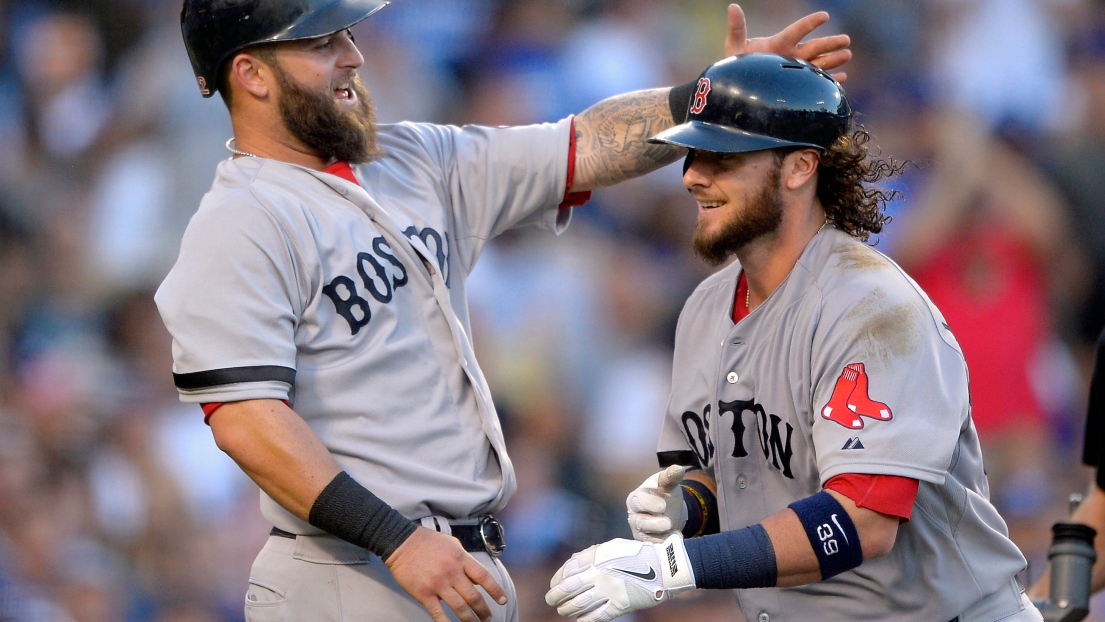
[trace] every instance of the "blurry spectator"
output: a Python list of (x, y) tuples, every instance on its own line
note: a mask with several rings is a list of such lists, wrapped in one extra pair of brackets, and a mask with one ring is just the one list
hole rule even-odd
[[(362, 71), (374, 98), (380, 100), (380, 120), (394, 122), (403, 119), (428, 120), (426, 116), (439, 119), (456, 108), (460, 101), (456, 70), (476, 54), (489, 33), (497, 0), (436, 0), (432, 2), (396, 2), (372, 20), (357, 27), (355, 31), (366, 35), (357, 39), (359, 45), (365, 40), (366, 65)], [(389, 52), (387, 58), (370, 59), (368, 52), (374, 50)], [(400, 108), (394, 104), (403, 98), (410, 105)], [(384, 45), (378, 45), (372, 40), (378, 36), (384, 37)], [(383, 84), (378, 84), (371, 79), (375, 76), (384, 77)]]
[(502, 5), (493, 29), (481, 46), (478, 54), (462, 67), (460, 75), (467, 94), (466, 103), (458, 118), (446, 114), (446, 121), (496, 125), (505, 125), (549, 121), (583, 109), (571, 107), (572, 86), (576, 77), (566, 73), (563, 60), (564, 39), (572, 25), (573, 15), (561, 0), (520, 0)]
[[(1057, 285), (1072, 249), (1065, 245), (1070, 234), (1061, 199), (1036, 169), (1014, 151), (996, 139), (972, 115), (934, 108), (920, 118), (916, 136), (925, 142), (920, 151), (933, 163), (918, 184), (906, 190), (911, 202), (895, 218), (894, 255), (941, 309), (964, 352), (970, 374), (972, 414), (979, 435), (996, 504), (1006, 517), (1037, 517), (1046, 504), (1058, 501), (1051, 468), (1056, 438), (1051, 423), (1069, 414), (1073, 399), (1072, 367), (1049, 359), (1057, 342), (1049, 311), (1050, 287)], [(1036, 387), (1051, 389), (1045, 396)]]
[[(564, 46), (565, 54), (564, 69), (567, 80), (569, 110), (581, 110), (607, 97), (635, 90), (659, 87), (675, 82), (668, 75), (666, 57), (654, 43), (653, 33), (647, 29), (649, 12), (658, 10), (659, 6), (647, 0), (606, 0), (597, 18), (581, 23), (570, 35)], [(693, 76), (687, 76), (678, 82), (689, 80)]]
[(31, 10), (16, 27), (14, 39), (16, 64), (26, 100), (29, 125), (33, 132), (28, 135), (32, 168), (37, 155), (48, 160), (76, 163), (78, 157), (90, 149), (111, 114), (112, 105), (102, 72), (104, 42), (92, 16), (83, 11), (57, 8), (38, 12)]
[(1041, 142), (1036, 150), (1043, 165), (1068, 201), (1069, 219), (1077, 225), (1070, 240), (1086, 250), (1091, 265), (1086, 275), (1086, 296), (1074, 310), (1071, 335), (1081, 347), (1083, 369), (1088, 371), (1089, 348), (1105, 323), (1105, 173), (1105, 50), (1105, 7), (1097, 9), (1103, 14), (1075, 47), (1072, 57), (1073, 71), (1083, 99), (1082, 106), (1071, 105), (1075, 120), (1071, 132)]
[[(671, 300), (671, 294), (683, 292), (683, 288), (672, 287), (673, 282), (660, 276), (665, 271), (660, 257), (650, 254), (643, 245), (614, 242), (607, 260), (601, 264), (599, 288), (606, 294), (602, 311), (605, 338), (598, 345), (605, 356), (603, 363), (595, 372), (594, 391), (589, 395), (580, 442), (581, 450), (597, 476), (596, 489), (601, 498), (619, 501), (625, 490), (631, 490), (656, 470), (655, 450), (671, 387), (671, 359), (670, 346), (680, 302)], [(625, 529), (622, 512), (617, 511), (618, 528)], [(620, 509), (621, 503), (614, 503), (612, 510)], [(688, 279), (690, 275), (673, 275)]]
[(1066, 93), (1066, 70), (1063, 55), (1063, 44), (1053, 13), (1058, 7), (1072, 4), (1078, 0), (930, 0), (930, 6), (936, 13), (930, 24), (942, 28), (933, 34), (933, 58), (929, 67), (941, 99), (950, 105), (971, 110), (991, 127), (1008, 125), (1034, 133), (1059, 127), (1064, 120), (1062, 101)]
[[(410, 48), (418, 46), (413, 39), (403, 39), (402, 34), (386, 28), (379, 28), (374, 20), (367, 20), (354, 26), (352, 30), (365, 59), (365, 64), (358, 70), (363, 82), (371, 88), (373, 100), (377, 107), (377, 117), (380, 122), (393, 123), (409, 118), (420, 119), (440, 118), (442, 114), (457, 107), (457, 90), (451, 82), (447, 84), (437, 75), (427, 72), (418, 57)], [(228, 114), (224, 108), (218, 107), (222, 115)], [(223, 134), (230, 136), (229, 127)]]
[(29, 304), (36, 277), (30, 233), (11, 220), (0, 205), (0, 292), (4, 292), (0, 299), (0, 407), (6, 405), (11, 398), (14, 364), (12, 357), (15, 351), (14, 341), (18, 327)]

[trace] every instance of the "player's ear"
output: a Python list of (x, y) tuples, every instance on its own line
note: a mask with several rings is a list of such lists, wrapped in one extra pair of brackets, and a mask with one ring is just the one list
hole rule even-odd
[(797, 190), (811, 182), (817, 170), (819, 162), (819, 153), (813, 149), (801, 149), (789, 153), (784, 159), (781, 171), (785, 185), (790, 190)]
[(272, 92), (275, 81), (275, 76), (271, 68), (261, 59), (247, 52), (240, 52), (233, 57), (230, 62), (230, 73), (229, 78), (230, 88), (234, 89), (243, 90), (258, 98), (265, 98)]

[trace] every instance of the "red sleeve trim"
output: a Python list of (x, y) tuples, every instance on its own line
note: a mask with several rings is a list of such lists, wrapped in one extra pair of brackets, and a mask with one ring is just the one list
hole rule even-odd
[[(204, 403), (200, 405), (205, 415), (204, 420), (204, 424), (210, 425), (209, 422), (210, 418), (214, 412), (225, 404), (225, 402), (213, 402), (209, 403)], [(289, 402), (286, 400), (280, 400), (286, 405), (290, 406)]]
[(838, 492), (855, 502), (857, 506), (906, 520), (910, 519), (912, 509), (919, 486), (918, 480), (899, 476), (848, 473), (836, 476), (827, 481), (824, 488)]
[(574, 126), (574, 116), (570, 123), (570, 137), (565, 192), (565, 196), (559, 207), (561, 209), (572, 207), (582, 206), (590, 200), (592, 195), (592, 191), (575, 192), (571, 192), (574, 179), (576, 152), (576, 136)]

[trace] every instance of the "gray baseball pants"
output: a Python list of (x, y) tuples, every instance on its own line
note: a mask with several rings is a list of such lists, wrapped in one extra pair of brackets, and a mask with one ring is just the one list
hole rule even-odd
[[(368, 551), (329, 535), (289, 537), (270, 536), (252, 566), (245, 603), (246, 622), (300, 622), (309, 620), (323, 622), (430, 622), (432, 618), (422, 605), (400, 588), (381, 559)], [(483, 593), (493, 613), (493, 622), (518, 622), (518, 608), (514, 586), (504, 566), (485, 552), (470, 553), (487, 568), (508, 594), (508, 604), (501, 606)]]

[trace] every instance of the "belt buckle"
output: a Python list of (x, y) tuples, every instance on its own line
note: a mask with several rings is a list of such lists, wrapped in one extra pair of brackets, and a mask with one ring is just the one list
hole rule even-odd
[(488, 554), (494, 557), (500, 556), (506, 547), (504, 536), (504, 531), (500, 523), (492, 515), (484, 515), (479, 518), (478, 528), (481, 540)]

